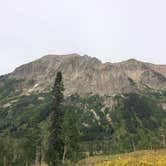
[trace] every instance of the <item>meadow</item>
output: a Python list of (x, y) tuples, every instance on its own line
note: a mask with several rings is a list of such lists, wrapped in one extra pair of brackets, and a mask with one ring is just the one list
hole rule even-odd
[[(115, 155), (103, 156), (98, 156), (90, 157), (80, 161), (76, 164), (69, 164), (69, 166), (166, 166), (166, 149), (161, 149), (163, 150), (147, 150), (139, 151), (128, 153)], [(43, 164), (40, 166), (47, 166), (47, 164)], [(39, 165), (35, 165), (33, 166), (37, 166)]]
[(166, 150), (147, 150), (143, 151), (138, 151), (130, 153), (115, 155), (111, 156), (100, 156), (90, 157), (87, 159), (81, 161), (75, 166), (166, 166)]

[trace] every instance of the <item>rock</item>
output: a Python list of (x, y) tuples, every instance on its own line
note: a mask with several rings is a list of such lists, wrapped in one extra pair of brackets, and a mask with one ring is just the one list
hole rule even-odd
[(12, 104), (11, 103), (7, 103), (3, 105), (3, 108), (7, 108), (12, 106)]
[(21, 84), (22, 90), (25, 93), (30, 93), (38, 91), (48, 91), (52, 88), (57, 71), (62, 71), (64, 80), (65, 96), (69, 96), (73, 94), (77, 93), (82, 96), (85, 96), (94, 94), (98, 94), (102, 96), (107, 95), (114, 95), (133, 92), (138, 92), (146, 90), (155, 91), (166, 90), (166, 65), (155, 65), (138, 61), (134, 59), (129, 60), (117, 63), (103, 63), (99, 60), (97, 58), (93, 58), (86, 55), (85, 56), (81, 56), (77, 54), (71, 54), (69, 55), (48, 55), (30, 63), (21, 66), (15, 69), (15, 71), (6, 76), (10, 79), (24, 80)]

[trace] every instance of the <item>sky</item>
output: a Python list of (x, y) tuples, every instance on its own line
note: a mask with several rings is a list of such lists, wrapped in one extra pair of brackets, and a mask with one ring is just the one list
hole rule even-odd
[(0, 0), (0, 75), (13, 71), (15, 67), (34, 60), (48, 54), (64, 54), (77, 53), (81, 55), (87, 55), (98, 58), (104, 62), (116, 62), (132, 58), (148, 62), (159, 64), (166, 64), (166, 0)]

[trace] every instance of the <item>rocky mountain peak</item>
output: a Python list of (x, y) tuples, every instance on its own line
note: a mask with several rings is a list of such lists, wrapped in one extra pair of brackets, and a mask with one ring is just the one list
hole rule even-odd
[[(166, 90), (166, 78), (163, 71), (166, 71), (166, 66), (155, 65), (146, 63), (132, 59), (125, 61), (117, 63), (103, 63), (96, 58), (91, 57), (87, 55), (81, 56), (77, 54), (71, 54), (67, 55), (47, 55), (37, 60), (27, 64), (21, 66), (15, 69), (16, 70), (8, 75), (9, 79), (23, 80), (22, 87), (23, 91), (28, 92), (48, 90), (52, 87), (55, 77), (57, 71), (62, 71), (63, 73), (65, 88), (65, 95), (70, 95), (74, 93), (77, 93), (81, 95), (90, 94), (110, 95), (123, 93), (138, 92), (144, 90)], [(31, 82), (31, 84), (28, 83)]]

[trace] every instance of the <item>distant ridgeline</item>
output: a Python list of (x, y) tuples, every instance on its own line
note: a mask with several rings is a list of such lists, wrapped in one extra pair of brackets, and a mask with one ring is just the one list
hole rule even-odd
[[(138, 82), (130, 78), (126, 78), (129, 83), (130, 91), (125, 93), (120, 92), (118, 93), (107, 95), (109, 94), (104, 95), (89, 93), (85, 95), (81, 93), (65, 94), (65, 101), (63, 105), (63, 110), (71, 113), (80, 132), (79, 139), (79, 148), (80, 158), (83, 158), (89, 155), (104, 154), (114, 154), (133, 151), (143, 149), (149, 149), (166, 148), (166, 105), (165, 76), (155, 72), (153, 73), (145, 73), (141, 77), (141, 89), (138, 85)], [(41, 160), (45, 161), (48, 142), (48, 137), (49, 115), (53, 98), (51, 94), (51, 81), (46, 78), (46, 83), (50, 84), (50, 89), (48, 89), (42, 85), (39, 89), (39, 83), (36, 79), (27, 79), (21, 75), (21, 78), (15, 77), (10, 74), (0, 77), (0, 165), (3, 165), (4, 161), (9, 165), (15, 166), (30, 165)], [(77, 63), (70, 59), (72, 66), (66, 69), (73, 71), (72, 67), (76, 69)], [(160, 89), (154, 90), (154, 87), (159, 80), (161, 80)], [(56, 74), (47, 71), (48, 76), (52, 77)], [(74, 81), (72, 87), (72, 88), (66, 92), (74, 92)], [(64, 58), (63, 65), (70, 63)], [(42, 68), (41, 76), (45, 70), (45, 64)], [(148, 82), (148, 79), (153, 79), (151, 86)], [(91, 84), (88, 88), (93, 90), (93, 85)], [(95, 89), (95, 91), (105, 92), (99, 88), (99, 90)], [(108, 66), (103, 69), (103, 73), (108, 68)], [(25, 69), (24, 69), (18, 71), (24, 73)], [(62, 63), (58, 59), (56, 63)], [(129, 65), (134, 62), (128, 61)], [(138, 77), (138, 67), (136, 73)], [(29, 68), (25, 70), (31, 72)], [(79, 58), (79, 63), (83, 63), (82, 62)], [(63, 83), (68, 87), (65, 83), (66, 78)], [(61, 65), (60, 69), (64, 70)], [(90, 73), (87, 78), (91, 77)], [(100, 63), (96, 61), (92, 63)], [(108, 81), (106, 84), (108, 88)], [(33, 89), (38, 88), (37, 91)], [(72, 77), (76, 77), (74, 74)], [(158, 68), (154, 70), (159, 70)], [(28, 77), (30, 78), (30, 73)]]

